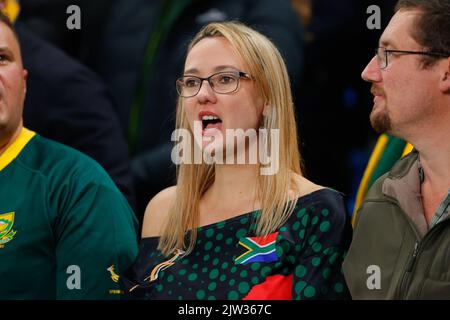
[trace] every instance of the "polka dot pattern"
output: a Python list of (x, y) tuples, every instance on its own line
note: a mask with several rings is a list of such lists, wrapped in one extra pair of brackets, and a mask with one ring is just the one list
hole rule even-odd
[[(165, 265), (159, 270), (157, 279), (141, 287), (145, 297), (152, 299), (187, 299), (210, 300), (223, 299), (236, 300), (254, 294), (256, 289), (266, 285), (271, 277), (290, 277), (282, 279), (292, 279), (292, 283), (287, 282), (285, 289), (295, 299), (324, 299), (345, 298), (348, 292), (343, 277), (341, 267), (346, 247), (340, 247), (339, 242), (342, 237), (341, 230), (336, 230), (335, 224), (336, 214), (336, 204), (331, 202), (342, 203), (338, 194), (327, 189), (299, 199), (293, 213), (283, 226), (278, 229), (274, 247), (275, 251), (271, 258), (255, 255), (248, 262), (236, 263), (236, 259), (250, 250), (239, 242), (249, 237), (256, 239), (254, 222), (261, 212), (257, 211), (199, 228), (195, 248), (189, 255), (179, 258), (173, 264), (166, 264), (170, 257), (163, 257), (156, 249), (158, 241), (143, 240), (140, 249), (138, 263), (135, 268), (142, 268), (142, 282), (156, 266), (167, 261)], [(264, 287), (267, 292), (278, 292), (282, 287), (279, 282), (275, 287)]]

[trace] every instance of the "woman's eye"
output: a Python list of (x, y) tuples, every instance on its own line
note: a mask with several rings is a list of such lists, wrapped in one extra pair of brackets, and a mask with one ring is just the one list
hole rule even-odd
[(226, 84), (231, 83), (235, 81), (235, 78), (233, 76), (229, 75), (222, 75), (219, 80), (221, 82), (219, 83)]
[(194, 87), (198, 84), (198, 80), (196, 79), (186, 79), (185, 82), (185, 86), (188, 87)]

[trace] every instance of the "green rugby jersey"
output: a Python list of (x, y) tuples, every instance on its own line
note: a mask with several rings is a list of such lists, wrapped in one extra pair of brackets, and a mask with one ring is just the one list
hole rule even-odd
[(18, 137), (0, 156), (0, 299), (116, 299), (120, 297), (118, 274), (132, 263), (137, 253), (137, 221), (126, 200), (100, 165), (85, 155), (75, 150), (44, 138), (24, 128)]

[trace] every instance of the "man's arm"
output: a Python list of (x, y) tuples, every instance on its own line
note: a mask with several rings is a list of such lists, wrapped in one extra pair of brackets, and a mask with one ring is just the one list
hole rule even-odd
[(76, 185), (67, 196), (71, 198), (60, 208), (64, 211), (60, 213), (55, 232), (57, 268), (56, 272), (57, 284), (57, 299), (120, 299), (120, 291), (118, 280), (120, 273), (127, 269), (133, 262), (137, 254), (137, 225), (135, 216), (125, 199), (117, 189), (102, 185), (91, 183), (78, 191)]

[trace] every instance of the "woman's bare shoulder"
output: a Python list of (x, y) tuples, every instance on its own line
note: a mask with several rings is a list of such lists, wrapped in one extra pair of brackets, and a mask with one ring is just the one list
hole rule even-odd
[(176, 186), (172, 186), (163, 190), (153, 197), (147, 206), (144, 217), (142, 229), (142, 237), (153, 237), (160, 236), (162, 231), (162, 227), (167, 217), (170, 210), (174, 203), (176, 195)]
[(291, 190), (291, 197), (296, 198), (301, 197), (322, 189), (325, 189), (326, 187), (316, 184), (302, 176), (294, 173), (293, 174), (292, 178), (295, 183), (296, 187), (297, 190)]

